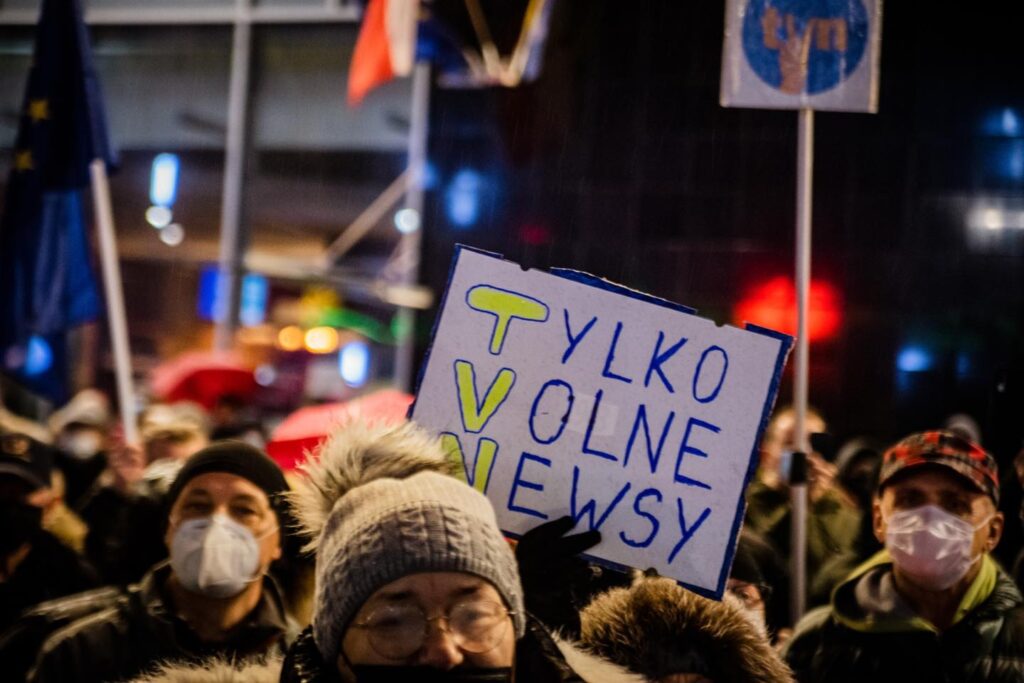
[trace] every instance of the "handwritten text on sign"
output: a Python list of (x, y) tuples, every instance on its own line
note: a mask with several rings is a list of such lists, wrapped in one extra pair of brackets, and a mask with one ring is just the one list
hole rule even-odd
[(545, 520), (569, 514), (579, 521), (577, 528), (600, 529), (603, 541), (590, 552), (594, 558), (621, 565), (655, 569), (709, 595), (722, 594), (743, 512), (742, 495), (764, 422), (770, 410), (790, 339), (774, 333), (718, 326), (679, 307), (583, 275), (524, 270), (513, 262), (460, 248), (412, 415), (415, 420), (442, 433), (446, 449), (463, 464), (467, 482), (489, 495), (504, 531), (519, 535)]

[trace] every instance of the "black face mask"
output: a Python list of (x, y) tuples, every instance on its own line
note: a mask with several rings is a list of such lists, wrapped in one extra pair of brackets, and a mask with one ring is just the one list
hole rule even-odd
[(19, 501), (5, 500), (0, 502), (0, 556), (6, 556), (33, 538), (41, 527), (42, 509), (38, 507)]
[(447, 671), (425, 666), (356, 665), (351, 665), (357, 683), (511, 683), (513, 679), (511, 667), (475, 668), (458, 667)]

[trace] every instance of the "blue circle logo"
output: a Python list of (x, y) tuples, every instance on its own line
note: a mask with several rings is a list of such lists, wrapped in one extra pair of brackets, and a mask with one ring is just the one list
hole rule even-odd
[(863, 58), (868, 39), (869, 21), (862, 0), (750, 0), (745, 11), (742, 36), (744, 54), (753, 71), (768, 85), (786, 94), (817, 94), (833, 89), (853, 73)]

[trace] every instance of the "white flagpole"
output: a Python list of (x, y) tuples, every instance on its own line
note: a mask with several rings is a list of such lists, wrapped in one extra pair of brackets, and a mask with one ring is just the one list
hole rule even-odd
[[(401, 253), (402, 276), (401, 285), (414, 286), (419, 279), (422, 243), (424, 191), (424, 181), (427, 151), (431, 70), (429, 63), (421, 62), (414, 65), (411, 119), (407, 173), (408, 177), (405, 206), (416, 211), (420, 219), (420, 226), (415, 230), (402, 236)], [(396, 350), (394, 381), (397, 388), (408, 393), (414, 389), (415, 309), (402, 306), (397, 313), (401, 337)]]
[(95, 219), (99, 234), (100, 252), (105, 294), (113, 353), (116, 384), (125, 442), (130, 445), (140, 445), (135, 417), (135, 402), (132, 381), (131, 362), (122, 284), (117, 251), (115, 230), (105, 160), (97, 158), (90, 163), (91, 184)]
[[(811, 265), (814, 110), (802, 107), (799, 112), (797, 168), (796, 266), (795, 270), (797, 305), (798, 309), (794, 387), (795, 433), (797, 450), (806, 455), (811, 451), (806, 429), (808, 394), (809, 341), (807, 336), (808, 306)], [(806, 537), (808, 510), (806, 464), (804, 459), (801, 475), (791, 487), (791, 610), (794, 623), (804, 614), (806, 603)]]

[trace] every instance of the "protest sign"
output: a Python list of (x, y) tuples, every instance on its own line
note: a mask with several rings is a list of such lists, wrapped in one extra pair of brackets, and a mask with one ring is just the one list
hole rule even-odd
[(727, 0), (720, 101), (723, 106), (739, 107), (876, 112), (877, 103), (881, 24), (881, 0)]
[(609, 564), (654, 569), (708, 596), (722, 596), (744, 510), (744, 489), (753, 469), (761, 433), (771, 411), (791, 337), (763, 329), (719, 326), (690, 309), (577, 272), (526, 270), (499, 257), (459, 247), (412, 414), (414, 420), (441, 433), (447, 451), (462, 464), (467, 481), (490, 497), (503, 531), (516, 537), (544, 521), (571, 514), (579, 529), (600, 529), (603, 541), (590, 551), (593, 558)]

